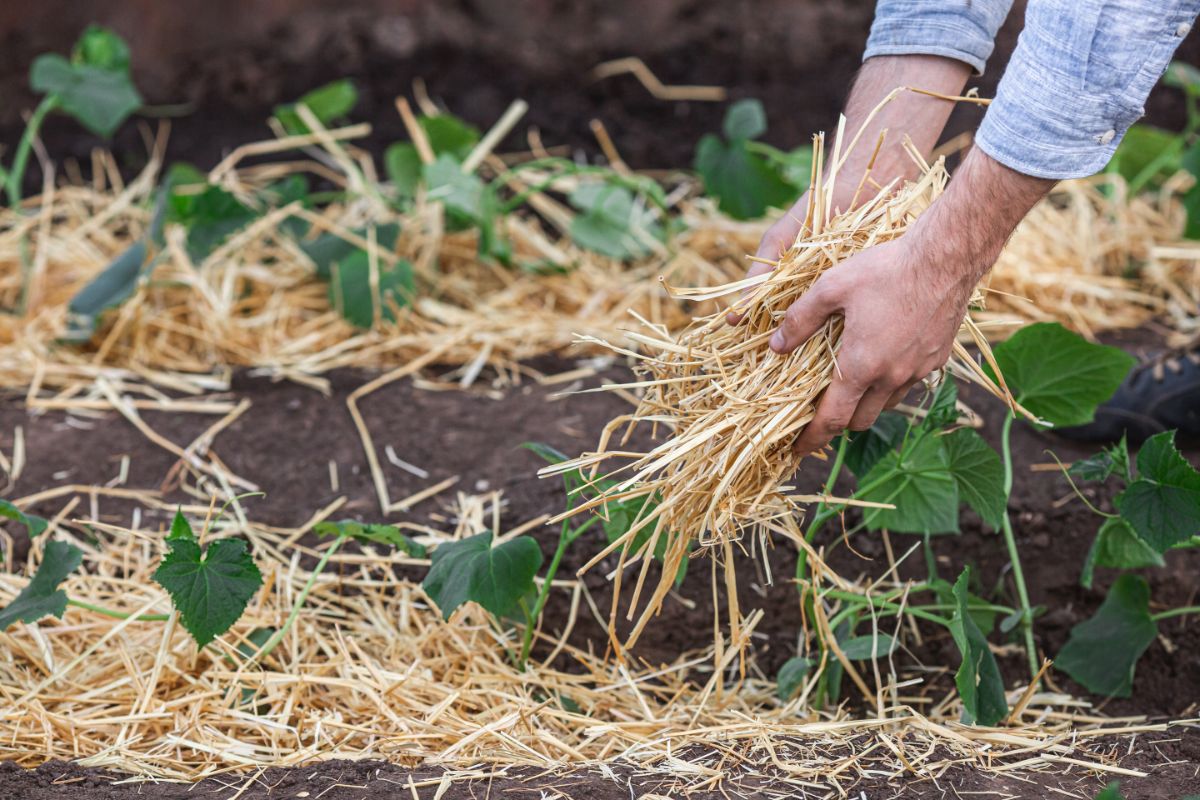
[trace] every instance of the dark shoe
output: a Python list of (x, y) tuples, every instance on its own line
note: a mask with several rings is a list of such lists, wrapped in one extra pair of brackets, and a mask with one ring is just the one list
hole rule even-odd
[(1093, 422), (1082, 426), (1059, 429), (1054, 432), (1064, 437), (1079, 441), (1115, 442), (1125, 435), (1134, 445), (1157, 433), (1167, 430), (1177, 430), (1182, 439), (1200, 438), (1200, 336), (1184, 347), (1167, 351), (1134, 367), (1111, 399), (1098, 408)]

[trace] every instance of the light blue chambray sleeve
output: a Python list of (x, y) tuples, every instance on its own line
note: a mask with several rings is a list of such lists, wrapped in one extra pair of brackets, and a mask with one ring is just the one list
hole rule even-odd
[(1129, 126), (1144, 113), (1144, 103), (1200, 12), (1200, 0), (1029, 0), (1024, 31), (976, 137), (979, 148), (1000, 162), (1027, 175), (1056, 179), (1084, 177), (1105, 167)]
[(977, 74), (982, 74), (988, 57), (992, 52), (995, 38), (1011, 8), (1014, 0), (878, 0), (875, 15), (863, 60), (876, 56), (921, 54), (942, 56), (956, 59), (971, 65)]

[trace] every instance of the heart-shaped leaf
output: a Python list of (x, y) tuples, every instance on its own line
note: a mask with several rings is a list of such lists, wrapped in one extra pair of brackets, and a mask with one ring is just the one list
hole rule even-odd
[(1116, 506), (1141, 539), (1160, 553), (1200, 533), (1200, 474), (1182, 455), (1174, 444), (1174, 431), (1168, 431), (1153, 436), (1143, 444), (1137, 455), (1138, 477), (1115, 500)]
[(53, 97), (55, 108), (73, 117), (84, 127), (99, 136), (110, 137), (127, 118), (142, 105), (142, 99), (133, 84), (126, 69), (113, 69), (86, 63), (72, 63), (58, 54), (44, 54), (35, 60), (30, 73), (31, 88), (36, 92)]
[(1136, 575), (1124, 574), (1117, 579), (1094, 616), (1074, 626), (1066, 643), (1055, 660), (1056, 666), (1093, 693), (1106, 696), (1128, 697), (1131, 692), (1136, 663), (1157, 635), (1157, 627), (1149, 613), (1149, 588), (1145, 580)]
[(521, 536), (494, 547), (492, 531), (486, 531), (463, 540), (441, 544), (433, 551), (431, 567), (421, 586), (437, 605), (447, 621), (459, 606), (469, 601), (476, 602), (496, 618), (504, 617), (515, 607), (520, 599), (532, 591), (535, 585), (534, 578), (542, 563), (542, 552), (531, 537)]
[(896, 505), (895, 509), (868, 508), (864, 510), (864, 521), (870, 530), (888, 529), (892, 531), (911, 533), (950, 533), (959, 531), (958, 520), (959, 493), (956, 480), (951, 473), (948, 455), (939, 438), (931, 434), (913, 432), (900, 452), (893, 451), (886, 453), (860, 481), (859, 499)]
[(1093, 419), (1097, 406), (1112, 396), (1135, 362), (1134, 358), (1117, 348), (1091, 343), (1057, 323), (1037, 323), (1023, 328), (994, 348), (994, 356), (1008, 385), (1019, 403), (1031, 412), (1056, 427), (1086, 424)]
[(212, 542), (202, 549), (185, 517), (177, 511), (167, 542), (170, 548), (154, 574), (154, 578), (169, 594), (180, 615), (180, 621), (201, 648), (229, 629), (242, 616), (248, 603), (262, 583), (262, 575), (247, 551), (245, 542), (238, 539), (223, 539)]
[(1160, 553), (1144, 542), (1136, 533), (1127, 520), (1119, 517), (1106, 519), (1101, 526), (1085, 560), (1080, 582), (1084, 588), (1091, 588), (1095, 566), (1124, 569), (1134, 569), (1155, 566), (1163, 566), (1165, 562)]
[(412, 266), (408, 261), (401, 259), (391, 266), (381, 261), (377, 263), (377, 283), (372, 284), (370, 257), (366, 251), (355, 250), (336, 264), (329, 287), (330, 304), (339, 311), (346, 320), (361, 328), (369, 328), (374, 324), (377, 312), (381, 320), (390, 322), (396, 320), (395, 309), (409, 305), (415, 293), (415, 283)]
[(973, 430), (962, 428), (940, 438), (946, 453), (949, 470), (957, 486), (960, 498), (973, 508), (984, 521), (994, 529), (1000, 529), (1007, 501), (1004, 489), (1004, 469), (999, 455)]
[(845, 463), (854, 475), (861, 477), (865, 475), (888, 453), (900, 445), (909, 426), (904, 416), (894, 411), (884, 411), (868, 429), (861, 431), (849, 431), (843, 434), (847, 439)]
[(42, 517), (25, 513), (9, 501), (0, 499), (0, 516), (19, 523), (25, 527), (28, 536), (32, 539), (44, 532), (48, 526), (48, 522)]

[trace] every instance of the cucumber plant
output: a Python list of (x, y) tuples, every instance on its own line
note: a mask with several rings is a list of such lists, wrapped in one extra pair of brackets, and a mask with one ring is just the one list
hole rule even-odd
[(1173, 430), (1149, 437), (1132, 460), (1125, 439), (1093, 457), (1073, 464), (1067, 472), (1068, 478), (1124, 486), (1114, 497), (1115, 512), (1104, 512), (1078, 494), (1102, 520), (1081, 571), (1080, 584), (1091, 589), (1097, 567), (1121, 570), (1094, 616), (1073, 626), (1068, 640), (1056, 658), (1056, 666), (1093, 693), (1127, 698), (1131, 693), (1136, 664), (1158, 634), (1158, 622), (1186, 614), (1200, 614), (1200, 606), (1173, 608), (1153, 613), (1150, 609), (1150, 588), (1145, 579), (1129, 570), (1164, 566), (1164, 555), (1171, 550), (1200, 547), (1200, 474), (1175, 447)]
[(769, 208), (786, 208), (807, 188), (811, 175), (813, 149), (809, 145), (789, 152), (781, 151), (757, 140), (767, 131), (767, 118), (761, 102), (755, 99), (744, 99), (733, 104), (727, 109), (722, 126), (722, 135), (706, 134), (698, 141), (693, 165), (702, 179), (706, 194), (716, 199), (720, 210), (736, 219), (752, 219), (762, 217)]
[[(1010, 434), (1017, 415), (1011, 408), (1004, 417), (999, 455), (975, 431), (957, 426), (956, 387), (947, 379), (934, 394), (920, 418), (887, 411), (869, 430), (841, 436), (826, 484), (827, 496), (844, 468), (858, 479), (853, 498), (894, 505), (894, 509), (868, 508), (850, 532), (883, 530), (922, 535), (928, 545), (931, 536), (959, 533), (959, 509), (964, 504), (972, 508), (986, 525), (1002, 532), (1008, 553), (1016, 597), (1016, 608), (990, 604), (970, 595), (964, 574), (951, 588), (936, 576), (931, 555), (929, 581), (907, 588), (909, 593), (931, 593), (937, 601), (925, 607), (914, 606), (913, 616), (949, 627), (963, 657), (957, 676), (966, 717), (984, 724), (993, 724), (1005, 716), (1003, 683), (989, 651), (979, 645), (999, 616), (1001, 632), (1019, 631), (1023, 639), (1032, 681), (1038, 673), (1034, 618), (1008, 505), (1014, 477)], [(1132, 358), (1118, 349), (1090, 343), (1053, 322), (1026, 326), (994, 349), (995, 361), (1015, 400), (1048, 427), (1076, 425), (1091, 421), (1097, 406), (1113, 394), (1134, 362)], [(833, 621), (852, 623), (865, 619), (878, 600), (843, 592), (825, 592), (820, 598), (846, 604)], [(845, 507), (825, 503), (816, 507), (805, 535), (810, 542)], [(836, 671), (819, 687), (825, 699), (835, 697), (840, 676)], [(797, 565), (797, 576), (802, 592), (806, 591), (807, 563), (802, 553)], [(818, 599), (806, 594), (806, 604)], [(969, 613), (975, 629), (965, 621)]]

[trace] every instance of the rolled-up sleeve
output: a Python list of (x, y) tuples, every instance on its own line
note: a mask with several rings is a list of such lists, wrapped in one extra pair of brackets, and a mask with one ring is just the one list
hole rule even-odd
[(995, 37), (1012, 7), (1012, 0), (879, 0), (863, 59), (877, 56), (923, 54), (949, 57), (968, 63), (978, 74), (982, 74), (987, 60), (993, 51)]
[(1030, 0), (1018, 45), (979, 130), (976, 142), (984, 152), (1011, 168), (1036, 177), (1059, 179), (1082, 177), (1104, 169), (1129, 126), (1144, 113), (1144, 103), (1200, 12), (1200, 0)]

